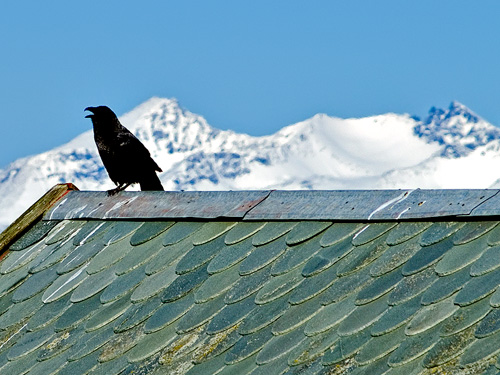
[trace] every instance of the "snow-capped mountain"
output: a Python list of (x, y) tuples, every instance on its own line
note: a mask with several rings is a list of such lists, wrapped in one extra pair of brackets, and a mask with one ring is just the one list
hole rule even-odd
[[(121, 117), (120, 121), (142, 140), (164, 172), (160, 176), (166, 190), (308, 189), (448, 188), (483, 188), (500, 186), (500, 130), (482, 119), (460, 103), (453, 102), (447, 110), (432, 108), (427, 118), (422, 120), (409, 115), (389, 114), (353, 119), (341, 119), (321, 114), (282, 129), (275, 134), (259, 137), (219, 130), (210, 126), (204, 118), (181, 108), (175, 99), (152, 98)], [(91, 129), (62, 146), (40, 154), (19, 159), (0, 171), (0, 229), (11, 222), (31, 204), (55, 184), (62, 182), (73, 182), (80, 190), (105, 190), (113, 187), (98, 156)]]

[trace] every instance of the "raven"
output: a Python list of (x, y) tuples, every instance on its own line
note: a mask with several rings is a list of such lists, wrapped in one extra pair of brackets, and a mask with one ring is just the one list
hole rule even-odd
[(84, 117), (92, 119), (95, 140), (99, 154), (111, 180), (118, 186), (114, 189), (108, 190), (108, 195), (113, 195), (125, 189), (130, 185), (135, 183), (139, 183), (142, 190), (164, 190), (156, 172), (163, 172), (157, 164), (151, 157), (149, 152), (145, 146), (127, 129), (121, 124), (113, 111), (108, 106), (98, 106), (96, 107), (87, 107), (84, 111), (89, 111), (93, 113)]

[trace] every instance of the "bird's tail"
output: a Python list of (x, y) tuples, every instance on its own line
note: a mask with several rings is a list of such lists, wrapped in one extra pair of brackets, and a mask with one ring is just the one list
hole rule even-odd
[(156, 173), (157, 172), (152, 171), (152, 173), (150, 173), (143, 177), (141, 181), (139, 182), (141, 190), (142, 191), (163, 191), (164, 189)]

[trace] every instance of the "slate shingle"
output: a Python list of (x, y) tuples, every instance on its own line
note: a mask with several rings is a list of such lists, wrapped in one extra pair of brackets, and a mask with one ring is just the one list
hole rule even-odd
[(12, 246), (0, 265), (0, 372), (37, 374), (112, 373), (175, 372), (192, 374), (328, 374), (333, 368), (355, 374), (407, 374), (423, 372), (460, 371), (460, 366), (493, 373), (498, 370), (493, 364), (499, 355), (500, 264), (497, 247), (500, 243), (500, 227), (495, 216), (476, 220), (423, 217), (416, 221), (394, 219), (377, 210), (384, 220), (279, 220), (246, 221), (240, 218), (149, 218), (126, 220), (109, 217), (105, 220), (65, 219), (61, 221), (44, 219)]

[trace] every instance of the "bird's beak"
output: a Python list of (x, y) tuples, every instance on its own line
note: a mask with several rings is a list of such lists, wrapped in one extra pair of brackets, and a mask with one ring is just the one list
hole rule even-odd
[(85, 111), (89, 111), (93, 113), (92, 114), (86, 115), (85, 118), (92, 118), (94, 114), (95, 107), (87, 107), (83, 110)]

